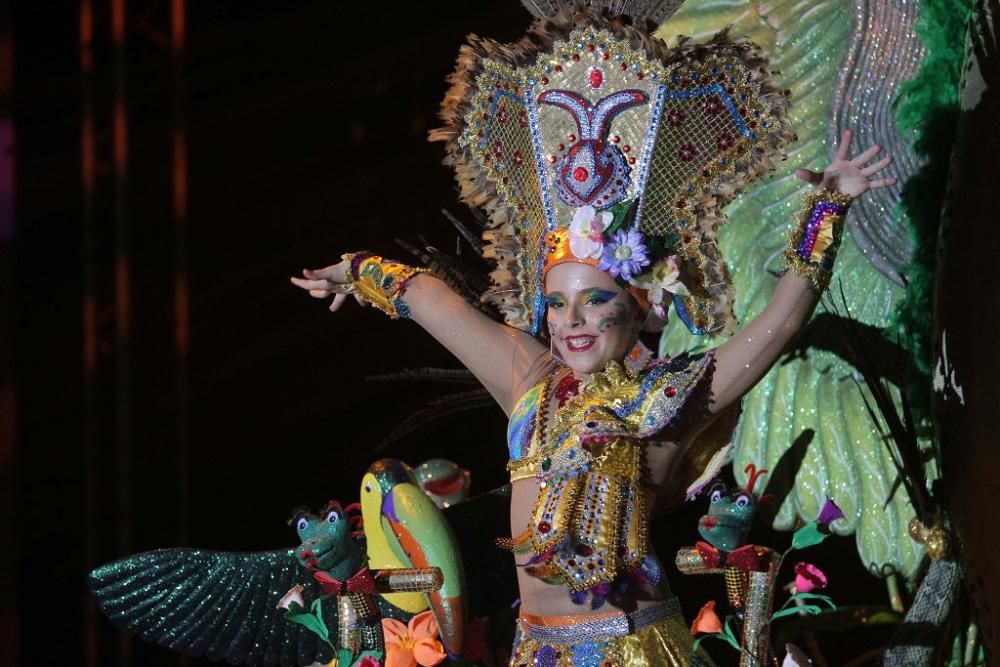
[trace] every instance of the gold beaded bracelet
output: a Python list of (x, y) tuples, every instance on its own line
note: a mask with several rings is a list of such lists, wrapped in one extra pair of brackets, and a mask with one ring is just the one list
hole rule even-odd
[(343, 254), (342, 259), (349, 262), (345, 272), (345, 278), (349, 290), (394, 319), (402, 318), (409, 319), (411, 313), (402, 298), (408, 281), (420, 273), (428, 273), (427, 269), (405, 265), (367, 252)]
[(844, 228), (843, 219), (853, 198), (842, 193), (824, 189), (811, 191), (804, 199), (803, 206), (795, 217), (795, 224), (788, 234), (788, 244), (785, 254), (787, 269), (806, 279), (814, 290), (821, 292), (826, 289), (831, 279), (834, 262), (838, 251)]

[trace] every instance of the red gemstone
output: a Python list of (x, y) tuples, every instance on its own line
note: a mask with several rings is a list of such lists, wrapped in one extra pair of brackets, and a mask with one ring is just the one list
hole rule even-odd
[(572, 56), (572, 60), (575, 62), (577, 62), (581, 59), (580, 58), (579, 54), (574, 54)]
[(551, 529), (551, 525), (547, 522), (543, 521), (538, 524), (538, 528), (539, 532), (544, 533), (548, 533)]
[(629, 145), (625, 145), (622, 147), (622, 151), (626, 153), (628, 153), (631, 149)]
[(588, 52), (594, 52), (596, 47), (592, 44), (589, 44), (587, 47)]
[(575, 551), (577, 555), (584, 557), (590, 557), (593, 553), (593, 549), (588, 545), (584, 544), (580, 544), (575, 547)]
[(589, 74), (589, 85), (593, 88), (598, 88), (602, 85), (603, 81), (603, 72), (599, 69), (592, 69)]
[(560, 65), (556, 65), (554, 69), (557, 73), (562, 72), (563, 70), (562, 66)]
[(564, 144), (559, 143), (556, 150), (563, 151), (565, 147)]
[(541, 80), (540, 79), (542, 85), (546, 85), (549, 83), (549, 79), (546, 77), (542, 77)]
[(664, 394), (668, 397), (672, 397), (676, 396), (677, 392), (677, 388), (670, 386), (668, 386), (665, 390)]
[(586, 181), (589, 175), (587, 170), (582, 167), (577, 167), (573, 172), (573, 177), (576, 181), (581, 182)]
[(601, 57), (602, 57), (603, 60), (608, 60), (610, 56), (609, 55), (608, 53), (603, 53)]
[(641, 80), (644, 79), (644, 75), (645, 76), (643, 72), (639, 72), (637, 75), (637, 78)]
[(576, 135), (572, 134), (568, 135), (568, 141), (571, 142), (571, 143), (576, 141)]
[(681, 208), (682, 209), (686, 207), (686, 200), (682, 199), (679, 199), (676, 203), (677, 208)]
[(629, 157), (628, 159), (628, 163), (631, 164), (635, 164), (636, 161), (635, 157)]
[(612, 138), (612, 142), (617, 143), (619, 143), (620, 139), (621, 138), (617, 135), (614, 135)]

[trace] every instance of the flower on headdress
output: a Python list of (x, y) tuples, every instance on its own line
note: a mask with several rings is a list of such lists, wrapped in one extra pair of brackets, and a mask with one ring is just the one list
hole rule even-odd
[(802, 593), (806, 593), (813, 590), (825, 588), (828, 582), (825, 574), (817, 567), (809, 563), (800, 562), (795, 565), (794, 570), (796, 575), (794, 585), (797, 592)]
[(612, 213), (607, 211), (598, 213), (594, 207), (588, 205), (577, 209), (569, 226), (569, 243), (572, 254), (579, 259), (591, 258), (596, 259), (600, 258), (604, 248), (604, 231), (612, 222), (614, 217)]
[(360, 661), (356, 663), (355, 667), (382, 667), (382, 663), (376, 659), (370, 656), (364, 656)]
[(648, 298), (651, 304), (662, 305), (666, 299), (668, 293), (686, 297), (689, 293), (687, 289), (679, 279), (680, 272), (675, 256), (671, 255), (656, 262), (651, 270), (639, 277), (634, 278), (631, 282), (638, 287), (648, 290)]
[(602, 271), (606, 271), (616, 278), (620, 276), (627, 281), (642, 273), (644, 268), (651, 263), (647, 255), (648, 251), (642, 234), (636, 230), (616, 231), (605, 247), (598, 269)]
[(816, 522), (826, 529), (834, 520), (845, 518), (844, 513), (828, 495), (826, 501)]
[(690, 629), (691, 635), (695, 635), (699, 633), (704, 633), (713, 634), (722, 632), (723, 627), (720, 619), (715, 610), (715, 600), (710, 600), (700, 609)]
[(382, 618), (382, 624), (386, 649), (386, 660), (385, 667), (432, 667), (443, 661), (446, 656), (442, 645), (438, 638), (438, 629), (436, 621), (429, 610), (413, 616), (406, 626), (396, 619)]
[(293, 603), (294, 603), (301, 607), (305, 606), (303, 596), (304, 586), (297, 584), (284, 594), (277, 604), (277, 608), (288, 610)]

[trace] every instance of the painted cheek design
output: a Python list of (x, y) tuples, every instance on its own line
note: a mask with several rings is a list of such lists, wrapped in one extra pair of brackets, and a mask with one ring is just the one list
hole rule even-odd
[(625, 308), (623, 304), (619, 303), (614, 303), (614, 310), (610, 312), (599, 320), (598, 325), (598, 330), (602, 333), (611, 327), (620, 325), (624, 322), (625, 316)]

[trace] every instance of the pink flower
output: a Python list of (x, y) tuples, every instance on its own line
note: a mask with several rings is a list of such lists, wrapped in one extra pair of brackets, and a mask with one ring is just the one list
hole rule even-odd
[(690, 631), (692, 636), (700, 633), (706, 633), (713, 634), (722, 632), (722, 624), (720, 619), (715, 610), (715, 600), (710, 600), (700, 609), (696, 618), (692, 624)]
[(288, 609), (292, 603), (295, 603), (302, 607), (305, 606), (302, 594), (305, 588), (302, 585), (297, 584), (290, 589), (279, 601), (277, 605), (277, 609)]
[(572, 254), (579, 259), (591, 258), (596, 259), (600, 258), (604, 248), (604, 232), (611, 223), (614, 217), (612, 213), (606, 211), (598, 213), (594, 207), (588, 205), (577, 209), (569, 226), (569, 243)]
[(355, 667), (382, 667), (381, 662), (370, 656), (365, 656), (357, 663), (356, 663)]
[(429, 610), (413, 616), (406, 626), (396, 619), (382, 618), (382, 625), (386, 648), (386, 667), (432, 667), (443, 661), (446, 656), (442, 645), (438, 638), (438, 629), (436, 621)]
[(796, 575), (794, 584), (797, 592), (806, 593), (818, 589), (826, 588), (828, 582), (825, 574), (818, 568), (810, 563), (800, 562), (795, 565), (794, 570)]

